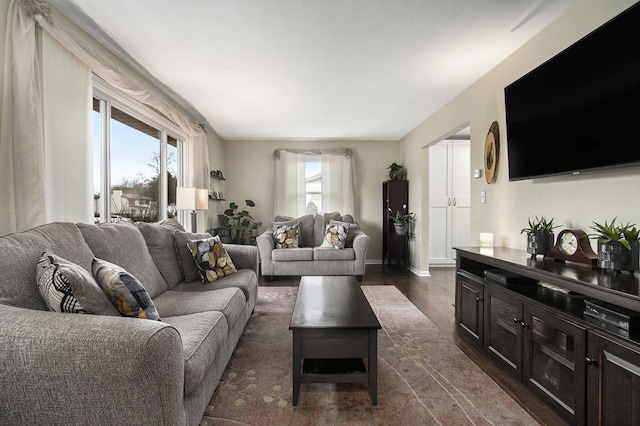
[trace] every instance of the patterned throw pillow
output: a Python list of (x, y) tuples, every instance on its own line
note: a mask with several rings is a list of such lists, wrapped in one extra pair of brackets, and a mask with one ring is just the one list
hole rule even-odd
[(296, 220), (289, 222), (274, 222), (272, 226), (275, 249), (299, 248), (299, 224)]
[(325, 248), (344, 249), (347, 236), (348, 232), (348, 228), (343, 225), (339, 224), (330, 224), (326, 226), (326, 232), (322, 243), (320, 247)]
[(93, 279), (89, 273), (79, 266), (66, 261), (53, 254), (50, 250), (46, 250), (41, 257), (37, 265), (36, 274), (37, 285), (42, 296), (49, 309), (56, 312), (73, 313), (88, 313), (86, 309), (79, 303), (72, 290), (71, 281), (79, 279)]
[(203, 283), (210, 283), (220, 278), (231, 274), (238, 271), (235, 266), (227, 251), (220, 240), (219, 236), (195, 240), (188, 240), (187, 245), (190, 250), (200, 274)]
[(347, 230), (347, 238), (345, 243), (345, 247), (353, 247), (353, 242), (356, 232), (359, 228), (359, 225), (356, 223), (352, 223), (331, 219), (330, 222), (331, 225), (338, 224), (344, 226)]
[(138, 279), (119, 266), (98, 258), (94, 258), (92, 266), (93, 276), (112, 303), (122, 316), (129, 317), (153, 320), (160, 320), (159, 315), (148, 293)]

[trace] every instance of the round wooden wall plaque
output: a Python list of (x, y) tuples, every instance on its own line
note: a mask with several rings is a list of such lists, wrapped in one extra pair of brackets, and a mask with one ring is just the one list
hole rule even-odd
[(499, 157), (499, 130), (497, 121), (494, 121), (491, 125), (488, 132), (485, 143), (484, 158), (485, 175), (487, 183), (492, 184), (495, 180)]

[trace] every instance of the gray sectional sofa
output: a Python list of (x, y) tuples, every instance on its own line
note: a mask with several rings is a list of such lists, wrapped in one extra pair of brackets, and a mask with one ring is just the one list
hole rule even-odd
[[(29, 230), (0, 237), (0, 425), (56, 424), (92, 424), (198, 425), (252, 312), (257, 299), (257, 248), (250, 246), (224, 245), (239, 271), (206, 285), (201, 283), (195, 263), (184, 243), (195, 235), (185, 232), (177, 223), (139, 224), (122, 222), (115, 224), (90, 225), (67, 223), (52, 223)], [(36, 285), (36, 267), (45, 248), (90, 272), (95, 257), (117, 264), (139, 279), (151, 298), (160, 317), (159, 321), (119, 316), (118, 312), (100, 315), (51, 312)]]
[[(298, 248), (276, 248), (273, 229), (269, 229), (255, 239), (260, 253), (261, 272), (266, 282), (277, 276), (285, 276), (354, 275), (360, 282), (364, 276), (366, 267), (365, 262), (370, 238), (359, 226), (351, 215), (342, 215), (337, 212), (318, 214), (310, 214), (297, 218), (282, 216), (276, 216), (273, 224), (288, 223), (297, 223), (299, 236)], [(327, 227), (332, 221), (343, 222), (351, 224), (347, 235), (346, 245), (344, 249), (321, 248)]]

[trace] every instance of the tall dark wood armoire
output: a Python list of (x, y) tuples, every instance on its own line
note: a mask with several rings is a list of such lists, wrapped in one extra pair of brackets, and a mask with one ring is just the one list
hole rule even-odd
[[(388, 180), (383, 183), (383, 263), (391, 264), (391, 260), (402, 261), (406, 264), (408, 259), (408, 251), (407, 236), (403, 236), (395, 234), (394, 228), (392, 220), (388, 218), (389, 214), (394, 214), (398, 211), (404, 212), (409, 212), (408, 189), (408, 180)], [(406, 205), (406, 211), (405, 210), (404, 205)]]

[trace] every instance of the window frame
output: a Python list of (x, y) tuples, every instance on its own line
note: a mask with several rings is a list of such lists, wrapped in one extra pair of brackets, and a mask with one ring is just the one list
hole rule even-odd
[[(140, 121), (159, 130), (160, 150), (160, 177), (161, 187), (158, 211), (158, 220), (167, 219), (168, 193), (167, 169), (168, 149), (168, 138), (171, 137), (177, 141), (177, 156), (176, 161), (178, 186), (182, 186), (187, 176), (187, 163), (188, 153), (187, 134), (177, 125), (159, 113), (111, 86), (97, 75), (93, 74), (92, 79), (92, 99), (97, 99), (100, 103), (100, 194), (110, 194), (111, 186), (110, 166), (111, 166), (110, 150), (111, 130), (110, 126), (111, 118), (111, 108), (114, 107)], [(111, 215), (110, 197), (104, 195), (101, 199), (100, 210), (101, 214), (100, 221), (105, 222)], [(93, 170), (94, 177), (98, 171)], [(96, 142), (92, 140), (92, 144)]]

